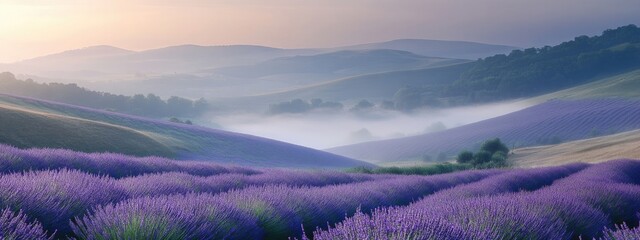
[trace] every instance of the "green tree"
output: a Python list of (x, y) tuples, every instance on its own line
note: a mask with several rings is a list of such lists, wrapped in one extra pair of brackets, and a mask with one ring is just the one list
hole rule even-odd
[(474, 156), (473, 161), (474, 165), (479, 165), (490, 162), (493, 154), (490, 152), (485, 150), (481, 150), (474, 154)]
[(504, 143), (503, 144), (499, 138), (495, 138), (495, 139), (488, 140), (483, 143), (480, 149), (481, 150), (489, 152), (492, 155), (497, 152), (502, 152), (506, 154), (509, 153), (509, 149)]
[(500, 151), (496, 151), (491, 157), (491, 162), (496, 165), (495, 166), (499, 167), (506, 166), (507, 164), (507, 156), (504, 152)]
[(458, 154), (456, 159), (458, 163), (464, 164), (466, 163), (470, 163), (472, 162), (474, 158), (474, 154), (472, 152), (468, 151), (463, 151)]

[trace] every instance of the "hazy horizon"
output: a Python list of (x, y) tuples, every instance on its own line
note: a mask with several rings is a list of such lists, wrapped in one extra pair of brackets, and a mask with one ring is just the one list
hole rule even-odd
[(640, 5), (631, 1), (582, 1), (574, 0), (518, 3), (502, 0), (493, 0), (462, 2), (405, 0), (401, 1), (373, 0), (305, 2), (290, 0), (280, 0), (264, 3), (256, 0), (220, 1), (189, 0), (180, 2), (139, 0), (131, 1), (118, 0), (114, 1), (99, 0), (85, 1), (71, 0), (49, 1), (27, 1), (5, 0), (0, 3), (0, 49), (0, 63), (13, 62), (68, 50), (98, 45), (108, 45), (136, 51), (186, 44), (207, 45), (260, 45), (281, 48), (295, 48), (330, 47), (402, 39), (426, 39), (467, 41), (523, 47), (553, 45), (580, 35), (595, 35), (606, 29), (623, 25), (640, 23)]

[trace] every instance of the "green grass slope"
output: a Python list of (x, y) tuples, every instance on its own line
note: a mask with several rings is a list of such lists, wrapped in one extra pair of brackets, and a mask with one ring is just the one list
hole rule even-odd
[(170, 157), (174, 155), (168, 147), (141, 132), (125, 127), (58, 115), (33, 111), (26, 111), (2, 104), (0, 104), (0, 142), (22, 148), (32, 147), (45, 148), (57, 148), (72, 149), (85, 152), (116, 152), (139, 156), (152, 155)]
[[(371, 164), (317, 150), (254, 136), (144, 118), (35, 99), (0, 94), (0, 103), (6, 110), (0, 119), (11, 124), (2, 124), (3, 143), (23, 147), (61, 147), (79, 151), (106, 151), (120, 153), (133, 153), (139, 155), (154, 155), (169, 156), (177, 159), (210, 161), (219, 163), (261, 167), (328, 168), (342, 168), (360, 166), (371, 166)], [(48, 131), (38, 131), (40, 126), (45, 126)]]

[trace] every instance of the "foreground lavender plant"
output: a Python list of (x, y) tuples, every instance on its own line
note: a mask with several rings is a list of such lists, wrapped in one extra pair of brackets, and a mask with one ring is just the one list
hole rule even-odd
[[(640, 210), (640, 167), (640, 161), (620, 160), (591, 166), (574, 174), (567, 175), (568, 169), (579, 170), (575, 165), (564, 170), (556, 168), (533, 170), (518, 170), (438, 193), (408, 206), (399, 208), (384, 208), (373, 211), (372, 215), (359, 214), (340, 223), (325, 231), (319, 229), (314, 232), (314, 239), (381, 239), (408, 239), (456, 239), (448, 236), (461, 236), (457, 239), (575, 239), (579, 238), (588, 239), (600, 237), (603, 230), (617, 223), (638, 223), (638, 218), (634, 213)], [(625, 229), (618, 234), (634, 234), (634, 230)], [(532, 184), (513, 184), (518, 181), (526, 182), (533, 179)], [(508, 180), (502, 183), (494, 179)], [(473, 192), (468, 195), (464, 189)], [(552, 182), (551, 186), (543, 187)], [(520, 190), (517, 186), (524, 186)]]
[[(414, 209), (406, 211), (401, 208), (392, 207), (390, 208), (383, 208), (374, 210), (370, 216), (358, 211), (354, 216), (349, 218), (326, 231), (317, 231), (313, 239), (318, 240), (348, 239), (371, 240), (385, 239), (394, 240), (411, 240), (434, 239), (447, 240), (470, 239), (497, 239), (497, 236), (493, 235), (487, 231), (472, 232), (455, 223), (439, 217), (429, 216), (424, 216), (425, 212)], [(302, 240), (309, 240), (304, 234)], [(387, 226), (382, 228), (378, 226)]]
[(0, 212), (0, 239), (13, 240), (38, 240), (51, 239), (47, 235), (43, 229), (41, 224), (37, 222), (28, 223), (27, 218), (22, 212), (14, 213), (9, 209), (5, 209)]
[(96, 210), (92, 217), (85, 217), (76, 219), (72, 227), (76, 236), (80, 239), (172, 239), (178, 240), (187, 239), (197, 240), (202, 239), (259, 239), (262, 230), (256, 225), (256, 218), (241, 211), (230, 203), (221, 201), (210, 194), (194, 195), (195, 194), (184, 195), (166, 196), (151, 198), (147, 197), (130, 200), (121, 203), (107, 205)]
[(640, 228), (631, 228), (626, 225), (627, 224), (622, 224), (613, 229), (608, 229), (603, 233), (603, 237), (599, 240), (635, 240), (640, 239)]
[(15, 211), (21, 210), (31, 218), (38, 219), (49, 232), (57, 231), (61, 236), (70, 233), (69, 222), (73, 217), (83, 215), (88, 210), (95, 206), (123, 200), (127, 197), (126, 192), (117, 186), (113, 179), (88, 174), (73, 170), (57, 170), (53, 171), (47, 171), (20, 173), (0, 176), (0, 207), (4, 208), (8, 207)]
[[(342, 220), (348, 215), (355, 213), (358, 208), (371, 209), (381, 206), (389, 206), (408, 203), (421, 197), (439, 190), (474, 181), (503, 172), (499, 171), (471, 171), (467, 172), (427, 177), (413, 176), (347, 184), (333, 185), (321, 187), (292, 187), (284, 185), (270, 186), (255, 186), (244, 189), (234, 190), (214, 196), (209, 194), (168, 197), (164, 196), (132, 199), (122, 203), (97, 209), (95, 213), (84, 217), (74, 228), (75, 235), (90, 238), (109, 238), (126, 239), (137, 236), (135, 232), (140, 231), (141, 236), (153, 237), (159, 231), (163, 234), (168, 234), (152, 227), (138, 227), (118, 228), (118, 226), (140, 225), (131, 219), (162, 219), (170, 218), (183, 219), (182, 215), (173, 215), (175, 211), (186, 211), (194, 214), (177, 222), (183, 222), (175, 226), (164, 223), (153, 225), (163, 229), (188, 229), (184, 231), (176, 230), (178, 236), (188, 238), (192, 228), (199, 229), (199, 225), (206, 226), (215, 223), (234, 222), (233, 215), (212, 215), (198, 207), (193, 207), (195, 202), (207, 202), (215, 200), (216, 204), (221, 204), (240, 211), (245, 215), (253, 217), (258, 227), (254, 232), (260, 234), (249, 238), (243, 235), (241, 239), (281, 239), (302, 234), (301, 225), (311, 229), (321, 224), (334, 223)], [(221, 236), (218, 232), (219, 227), (214, 227), (196, 236), (210, 235)], [(156, 206), (152, 211), (142, 207), (146, 204)], [(132, 211), (134, 215), (125, 215)], [(206, 219), (209, 223), (197, 219)], [(228, 237), (234, 240), (236, 235)]]

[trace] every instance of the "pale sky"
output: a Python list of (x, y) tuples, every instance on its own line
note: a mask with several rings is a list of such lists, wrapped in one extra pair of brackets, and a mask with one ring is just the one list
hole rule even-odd
[(628, 24), (640, 25), (640, 0), (457, 0), (202, 0), (0, 0), (0, 62), (11, 62), (66, 50), (96, 45), (109, 45), (134, 50), (141, 50), (183, 44), (213, 45), (250, 44), (287, 48), (318, 47), (328, 47), (409, 38), (476, 41), (525, 47), (555, 44), (582, 34), (590, 35), (599, 34), (602, 30)]

